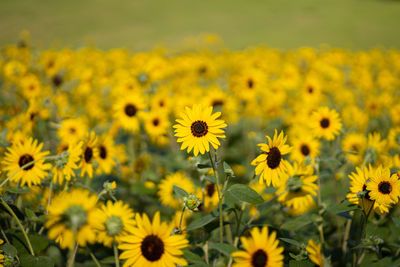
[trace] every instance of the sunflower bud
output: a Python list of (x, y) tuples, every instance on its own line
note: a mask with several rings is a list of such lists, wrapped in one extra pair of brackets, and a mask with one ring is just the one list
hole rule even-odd
[(378, 154), (374, 147), (368, 147), (365, 153), (364, 159), (365, 163), (365, 164), (369, 164), (373, 165), (377, 162), (378, 158)]
[(191, 193), (189, 196), (184, 198), (184, 204), (187, 209), (193, 211), (197, 211), (199, 206), (201, 203), (201, 202), (195, 195)]
[(59, 157), (56, 162), (56, 167), (61, 170), (63, 169), (68, 162), (69, 157), (70, 153), (67, 151), (62, 152), (59, 156)]

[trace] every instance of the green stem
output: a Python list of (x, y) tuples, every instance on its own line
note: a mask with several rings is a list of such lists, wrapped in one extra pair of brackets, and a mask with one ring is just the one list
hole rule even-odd
[(182, 211), (181, 215), (178, 229), (179, 233), (181, 233), (181, 227), (184, 214), (186, 207), (184, 206), (182, 210)]
[(116, 242), (114, 242), (113, 247), (114, 251), (115, 265), (117, 267), (121, 266), (120, 265), (119, 260), (118, 250)]
[(216, 180), (216, 184), (218, 196), (219, 215), (219, 219), (220, 235), (220, 243), (223, 243), (223, 212), (222, 205), (223, 197), (220, 191), (220, 184), (217, 172), (216, 167), (214, 164), (211, 153), (211, 151), (208, 152), (209, 156), (212, 167), (213, 168), (214, 176)]
[(318, 229), (320, 237), (320, 240), (322, 248), (324, 248), (324, 242), (325, 244), (323, 225), (323, 219), (322, 214), (323, 212), (321, 208), (322, 207), (321, 192), (321, 186), (319, 170), (319, 162), (317, 166), (314, 166), (316, 171), (317, 177), (317, 182), (318, 186), (317, 195), (318, 212), (318, 214), (320, 218), (320, 224), (318, 225)]
[(75, 258), (78, 248), (78, 244), (76, 244), (73, 251), (71, 249), (70, 252), (69, 258), (67, 264), (68, 267), (72, 267), (74, 266)]
[(23, 227), (20, 221), (14, 212), (8, 204), (1, 198), (0, 199), (4, 207), (7, 209), (17, 222), (17, 223), (22, 231), (28, 245), (28, 247), (32, 256), (34, 256), (34, 252), (30, 241), (28, 236)]
[(92, 259), (95, 263), (97, 267), (101, 267), (101, 265), (95, 256), (91, 251), (90, 254), (90, 255)]
[(43, 158), (31, 161), (21, 167), (13, 173), (6, 178), (0, 185), (0, 188), (4, 186), (8, 181), (20, 171), (30, 166), (39, 161), (46, 160), (55, 160), (59, 158), (61, 156), (59, 155), (55, 155), (51, 156), (43, 157)]

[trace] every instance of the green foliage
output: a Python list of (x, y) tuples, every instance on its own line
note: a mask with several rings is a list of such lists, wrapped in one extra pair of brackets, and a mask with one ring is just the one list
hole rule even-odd
[(263, 199), (256, 191), (252, 189), (248, 186), (241, 184), (235, 184), (230, 187), (229, 186), (228, 192), (230, 192), (233, 196), (239, 200), (253, 204), (258, 205), (264, 203)]

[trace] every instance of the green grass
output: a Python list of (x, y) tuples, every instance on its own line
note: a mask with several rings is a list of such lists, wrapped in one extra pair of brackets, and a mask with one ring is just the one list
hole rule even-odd
[(146, 50), (158, 44), (174, 45), (181, 42), (186, 37), (206, 33), (214, 33), (220, 35), (229, 48), (237, 49), (252, 45), (263, 44), (277, 48), (294, 48), (302, 46), (312, 46), (317, 47), (322, 44), (355, 49), (366, 49), (377, 46), (400, 48), (400, 2), (392, 0), (243, 0), (204, 0), (200, 1), (182, 0), (88, 0), (84, 1), (38, 0), (1, 0), (0, 5), (0, 46), (15, 43), (21, 30), (26, 29), (31, 32), (33, 42), (40, 48), (68, 46), (75, 47), (92, 42), (102, 48), (123, 47)]

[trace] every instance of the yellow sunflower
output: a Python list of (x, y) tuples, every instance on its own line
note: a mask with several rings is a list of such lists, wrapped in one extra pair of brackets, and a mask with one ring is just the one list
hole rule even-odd
[(371, 191), (369, 193), (371, 200), (376, 200), (377, 203), (383, 205), (396, 204), (400, 195), (400, 181), (398, 178), (397, 174), (390, 175), (390, 168), (382, 168), (382, 166), (379, 166), (374, 173), (371, 178), (370, 176), (370, 181), (367, 185), (367, 190)]
[(63, 191), (53, 198), (48, 208), (48, 214), (45, 226), (48, 230), (48, 237), (60, 244), (60, 248), (67, 248), (72, 249), (76, 243), (83, 248), (88, 243), (94, 243), (96, 240), (96, 235), (93, 226), (96, 219), (94, 215), (96, 210), (97, 196), (86, 190), (78, 188), (79, 189), (73, 189), (71, 192)]
[(261, 154), (251, 162), (251, 165), (256, 166), (255, 171), (256, 176), (257, 175), (261, 174), (259, 182), (263, 184), (264, 180), (269, 187), (271, 184), (275, 187), (279, 186), (282, 180), (286, 179), (288, 176), (287, 171), (290, 164), (288, 161), (283, 159), (282, 156), (289, 153), (292, 148), (286, 144), (287, 136), (284, 136), (283, 131), (278, 135), (276, 129), (273, 139), (268, 136), (265, 137), (268, 139), (268, 144), (263, 144), (265, 143), (258, 144), (265, 153)]
[(98, 156), (96, 159), (99, 165), (97, 169), (97, 173), (101, 173), (110, 174), (112, 170), (116, 164), (115, 160), (117, 156), (117, 153), (114, 141), (112, 136), (108, 134), (105, 134), (100, 137), (99, 143), (97, 144), (98, 152)]
[(349, 133), (344, 136), (344, 137), (342, 141), (342, 148), (346, 155), (349, 161), (353, 163), (354, 165), (361, 164), (363, 160), (364, 153), (366, 149), (367, 145), (367, 138), (361, 133)]
[(308, 156), (313, 162), (316, 157), (318, 157), (319, 153), (320, 142), (316, 139), (307, 133), (305, 131), (304, 133), (299, 135), (292, 140), (293, 149), (290, 155), (290, 158), (294, 161), (303, 162)]
[(158, 195), (162, 204), (176, 209), (180, 207), (180, 202), (181, 200), (174, 196), (173, 186), (175, 185), (180, 187), (189, 193), (193, 193), (195, 191), (195, 187), (191, 180), (182, 172), (177, 172), (166, 176), (165, 179), (162, 179), (158, 187), (159, 187)]
[(338, 114), (335, 110), (330, 110), (326, 107), (321, 107), (311, 115), (310, 125), (316, 137), (323, 138), (327, 140), (332, 140), (338, 135), (342, 127), (342, 124)]
[(306, 248), (307, 251), (310, 259), (313, 263), (320, 267), (322, 267), (324, 266), (323, 261), (323, 257), (321, 251), (321, 249), (322, 245), (320, 244), (315, 243), (313, 239), (309, 239), (311, 240), (308, 240), (308, 244)]
[(186, 240), (184, 235), (172, 235), (173, 225), (169, 225), (165, 222), (160, 222), (160, 215), (158, 211), (154, 216), (152, 224), (146, 214), (140, 215), (136, 214), (136, 220), (137, 226), (127, 228), (128, 234), (120, 238), (120, 243), (118, 248), (124, 251), (120, 255), (120, 259), (126, 259), (122, 267), (131, 266), (135, 267), (150, 266), (174, 266), (178, 265), (185, 266), (188, 264), (186, 260), (181, 257), (183, 253), (182, 249), (188, 246), (188, 240)]
[(83, 143), (79, 142), (78, 144), (71, 143), (67, 146), (68, 148), (64, 151), (59, 152), (61, 153), (67, 153), (67, 155), (62, 157), (61, 159), (56, 162), (52, 169), (53, 177), (53, 183), (57, 183), (57, 180), (61, 186), (65, 180), (70, 182), (71, 177), (75, 177), (75, 173), (74, 170), (78, 169), (78, 166), (82, 152), (82, 147)]
[(178, 124), (172, 125), (175, 129), (175, 136), (178, 137), (177, 141), (178, 143), (182, 142), (181, 150), (187, 149), (188, 154), (193, 150), (193, 152), (196, 157), (199, 153), (204, 154), (205, 152), (209, 152), (209, 147), (210, 143), (216, 150), (220, 144), (218, 138), (225, 138), (224, 130), (222, 128), (227, 126), (223, 120), (216, 119), (222, 114), (219, 112), (212, 114), (213, 108), (212, 106), (206, 107), (199, 105), (194, 105), (192, 109), (186, 107), (186, 110), (180, 114), (181, 119), (177, 119)]
[(61, 122), (61, 127), (57, 132), (58, 137), (64, 142), (68, 143), (71, 142), (78, 142), (78, 141), (83, 139), (87, 133), (88, 132), (88, 128), (86, 120), (83, 118), (76, 118), (74, 119), (66, 119)]
[(232, 253), (235, 262), (232, 267), (276, 267), (283, 266), (283, 247), (278, 247), (279, 242), (276, 238), (276, 232), (272, 232), (271, 234), (268, 234), (268, 229), (265, 225), (260, 231), (257, 227), (251, 229), (250, 233), (251, 237), (248, 238), (244, 237), (240, 238), (242, 245), (245, 250), (240, 250)]
[(163, 145), (168, 143), (168, 135), (167, 137), (169, 126), (170, 128), (170, 122), (168, 118), (167, 114), (160, 112), (162, 111), (153, 110), (153, 111), (143, 114), (144, 122), (144, 128), (150, 139), (153, 142), (160, 145)]
[(98, 140), (94, 132), (89, 132), (91, 133), (88, 133), (85, 139), (83, 146), (82, 154), (82, 158), (80, 163), (79, 168), (81, 168), (81, 175), (82, 179), (87, 173), (90, 178), (94, 177), (93, 176), (93, 161), (97, 161), (99, 152), (97, 145)]
[(121, 201), (113, 203), (112, 201), (107, 201), (107, 203), (102, 205), (96, 212), (94, 216), (95, 218), (93, 226), (97, 233), (97, 241), (104, 244), (106, 247), (111, 247), (114, 241), (119, 242), (121, 237), (127, 234), (127, 227), (131, 227), (135, 225), (134, 216), (133, 210), (129, 206), (128, 204), (125, 204)]
[[(48, 171), (51, 167), (51, 163), (45, 163), (44, 157), (48, 155), (49, 151), (40, 152), (43, 147), (43, 143), (38, 144), (38, 141), (30, 138), (23, 143), (18, 142), (7, 148), (7, 152), (5, 153), (5, 157), (2, 163), (4, 165), (4, 169), (7, 173), (8, 176), (13, 175), (10, 180), (11, 182), (22, 183), (19, 185), (23, 186), (26, 184), (30, 187), (33, 185), (41, 184), (42, 180), (47, 176)], [(19, 171), (18, 170), (30, 162), (34, 162), (32, 164), (26, 167)]]
[(140, 94), (129, 94), (131, 95), (119, 97), (113, 106), (115, 118), (124, 129), (134, 133), (139, 131), (139, 116), (142, 111), (146, 106), (144, 99)]
[[(369, 211), (372, 205), (373, 201), (370, 196), (370, 192), (367, 188), (368, 183), (370, 182), (370, 177), (374, 176), (374, 170), (370, 164), (362, 169), (357, 167), (356, 172), (352, 172), (348, 177), (350, 178), (350, 192), (345, 196), (351, 203), (359, 205), (366, 213)], [(388, 213), (390, 205), (375, 202), (373, 210), (379, 214)], [(359, 196), (363, 192), (365, 196)]]

